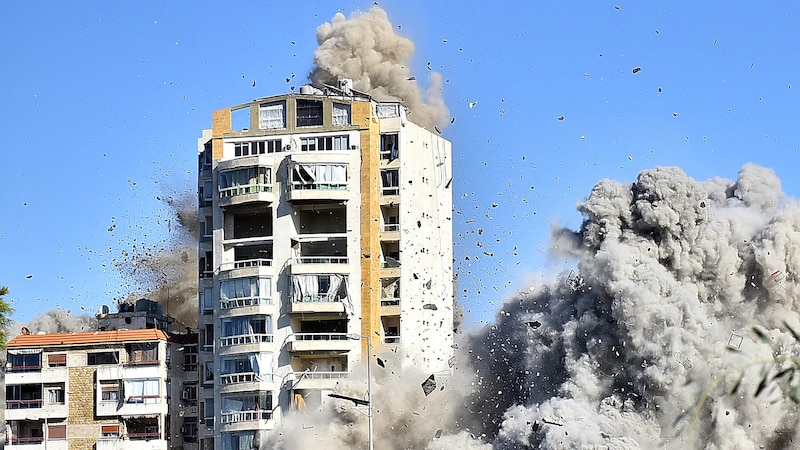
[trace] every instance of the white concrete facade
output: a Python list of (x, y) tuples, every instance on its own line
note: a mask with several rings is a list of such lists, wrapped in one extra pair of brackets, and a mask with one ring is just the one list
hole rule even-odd
[[(453, 353), (452, 176), (450, 142), (408, 120), (406, 108), (400, 103), (383, 103), (337, 91), (312, 94), (282, 94), (213, 113), (213, 127), (199, 138), (200, 298), (200, 410), (200, 448), (228, 449), (252, 440), (254, 446), (294, 407), (317, 403), (358, 365), (368, 344), (361, 336), (370, 334), (373, 354), (401, 346), (409, 364), (430, 372), (448, 371)], [(233, 130), (234, 115), (242, 116), (249, 127)]]

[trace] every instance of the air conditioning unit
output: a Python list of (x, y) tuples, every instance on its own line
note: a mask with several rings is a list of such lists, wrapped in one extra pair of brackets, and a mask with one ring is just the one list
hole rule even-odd
[(292, 147), (292, 145), (291, 144), (287, 144), (283, 146), (283, 151), (291, 151)]
[(351, 145), (350, 148), (351, 150), (355, 150), (359, 148), (358, 147), (357, 145)]

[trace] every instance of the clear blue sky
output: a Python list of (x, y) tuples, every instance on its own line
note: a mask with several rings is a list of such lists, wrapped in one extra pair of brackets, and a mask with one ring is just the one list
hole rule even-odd
[[(418, 80), (427, 80), (428, 64), (445, 78), (444, 95), (455, 122), (444, 130), (454, 150), (455, 247), (460, 296), (472, 325), (489, 320), (502, 300), (531, 281), (533, 274), (558, 271), (562, 262), (548, 259), (550, 226), (556, 224), (578, 227), (581, 218), (574, 207), (602, 177), (633, 181), (639, 171), (659, 165), (678, 165), (696, 179), (733, 178), (744, 163), (753, 162), (774, 168), (790, 196), (798, 196), (800, 84), (800, 10), (791, 2), (553, 2), (403, 1), (380, 1), (399, 33), (414, 40), (417, 49), (411, 65)], [(134, 245), (157, 246), (168, 239), (169, 212), (158, 198), (195, 189), (196, 141), (202, 129), (210, 126), (211, 111), (302, 86), (312, 65), (316, 28), (335, 14), (369, 9), (373, 2), (259, 2), (196, 2), (4, 2), (0, 7), (0, 99), (3, 130), (3, 211), (0, 226), (0, 284), (8, 286), (16, 320), (25, 321), (54, 306), (90, 313), (135, 289), (112, 265)]]

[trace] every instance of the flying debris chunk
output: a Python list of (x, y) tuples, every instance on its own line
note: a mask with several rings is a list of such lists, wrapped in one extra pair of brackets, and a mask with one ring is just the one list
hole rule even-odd
[(531, 328), (536, 329), (540, 327), (541, 326), (541, 322), (537, 321), (538, 320), (528, 321), (527, 323)]
[(432, 373), (421, 385), (423, 391), (426, 397), (432, 393), (436, 388), (437, 386), (434, 375)]
[(435, 434), (435, 439), (437, 439), (441, 438), (443, 430), (442, 429), (438, 429)]
[(558, 117), (557, 120), (561, 121), (565, 120), (565, 117), (562, 115)]
[(727, 344), (729, 348), (736, 350), (740, 349), (743, 342), (743, 336), (739, 335), (732, 331)]
[(380, 358), (376, 358), (377, 363), (380, 367), (385, 368), (385, 364), (383, 360)]
[(632, 69), (632, 73), (635, 74), (641, 71), (642, 69), (642, 68), (638, 66)]
[(468, 104), (468, 107), (471, 109), (475, 107), (478, 103), (477, 101), (473, 102), (469, 102)]
[(431, 303), (427, 303), (423, 305), (423, 309), (427, 310), (431, 310), (435, 311), (439, 309), (438, 308), (437, 305)]

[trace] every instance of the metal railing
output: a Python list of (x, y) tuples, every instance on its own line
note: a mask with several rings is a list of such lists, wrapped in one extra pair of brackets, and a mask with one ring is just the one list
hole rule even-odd
[(41, 371), (42, 367), (41, 365), (36, 365), (38, 366), (12, 366), (8, 367), (7, 372), (10, 373), (14, 372), (18, 373), (23, 372), (37, 372)]
[(386, 336), (383, 338), (383, 342), (389, 344), (399, 344), (400, 342), (400, 336)]
[(307, 294), (299, 298), (292, 297), (292, 303), (327, 303), (342, 302), (342, 298), (335, 294), (319, 294), (315, 295)]
[(239, 411), (222, 413), (220, 418), (221, 423), (225, 424), (238, 422), (249, 421), (266, 420), (271, 419), (272, 411), (264, 410), (252, 410), (248, 411)]
[(245, 268), (260, 267), (272, 267), (272, 259), (259, 258), (257, 259), (241, 260), (237, 261), (227, 262), (220, 264), (219, 269), (221, 271), (227, 271), (235, 269)]
[(305, 257), (299, 257), (291, 259), (291, 264), (348, 264), (348, 257), (330, 256), (307, 256)]
[(273, 342), (273, 334), (248, 334), (246, 335), (242, 335), (228, 336), (220, 338), (220, 345), (224, 347), (236, 345), (266, 343)]
[(383, 196), (395, 196), (399, 195), (399, 186), (395, 186), (393, 187), (382, 187), (381, 194)]
[(245, 298), (223, 299), (220, 300), (220, 309), (230, 309), (242, 307), (246, 307), (268, 305), (272, 305), (272, 299), (267, 297), (243, 297)]
[(325, 183), (313, 183), (309, 184), (303, 183), (299, 183), (295, 182), (290, 185), (291, 190), (347, 190), (348, 186), (347, 182), (343, 183), (333, 183), (329, 182)]
[(246, 185), (224, 188), (219, 188), (219, 198), (222, 199), (234, 197), (240, 195), (244, 195), (265, 192), (273, 192), (272, 184), (249, 184), (251, 185)]
[(295, 377), (299, 380), (304, 379), (320, 380), (335, 379), (346, 379), (350, 377), (350, 372), (342, 371), (329, 371), (325, 372), (321, 371), (306, 371), (302, 372), (294, 372)]
[(41, 408), (43, 403), (42, 399), (16, 400), (10, 400), (6, 399), (6, 409), (26, 409)]
[(346, 333), (296, 333), (292, 336), (294, 336), (296, 341), (343, 341), (349, 339), (349, 335)]
[(141, 432), (137, 433), (127, 433), (124, 437), (130, 440), (146, 440), (161, 439), (161, 435), (160, 432)]
[(382, 232), (395, 232), (400, 231), (400, 224), (383, 224), (381, 228)]

